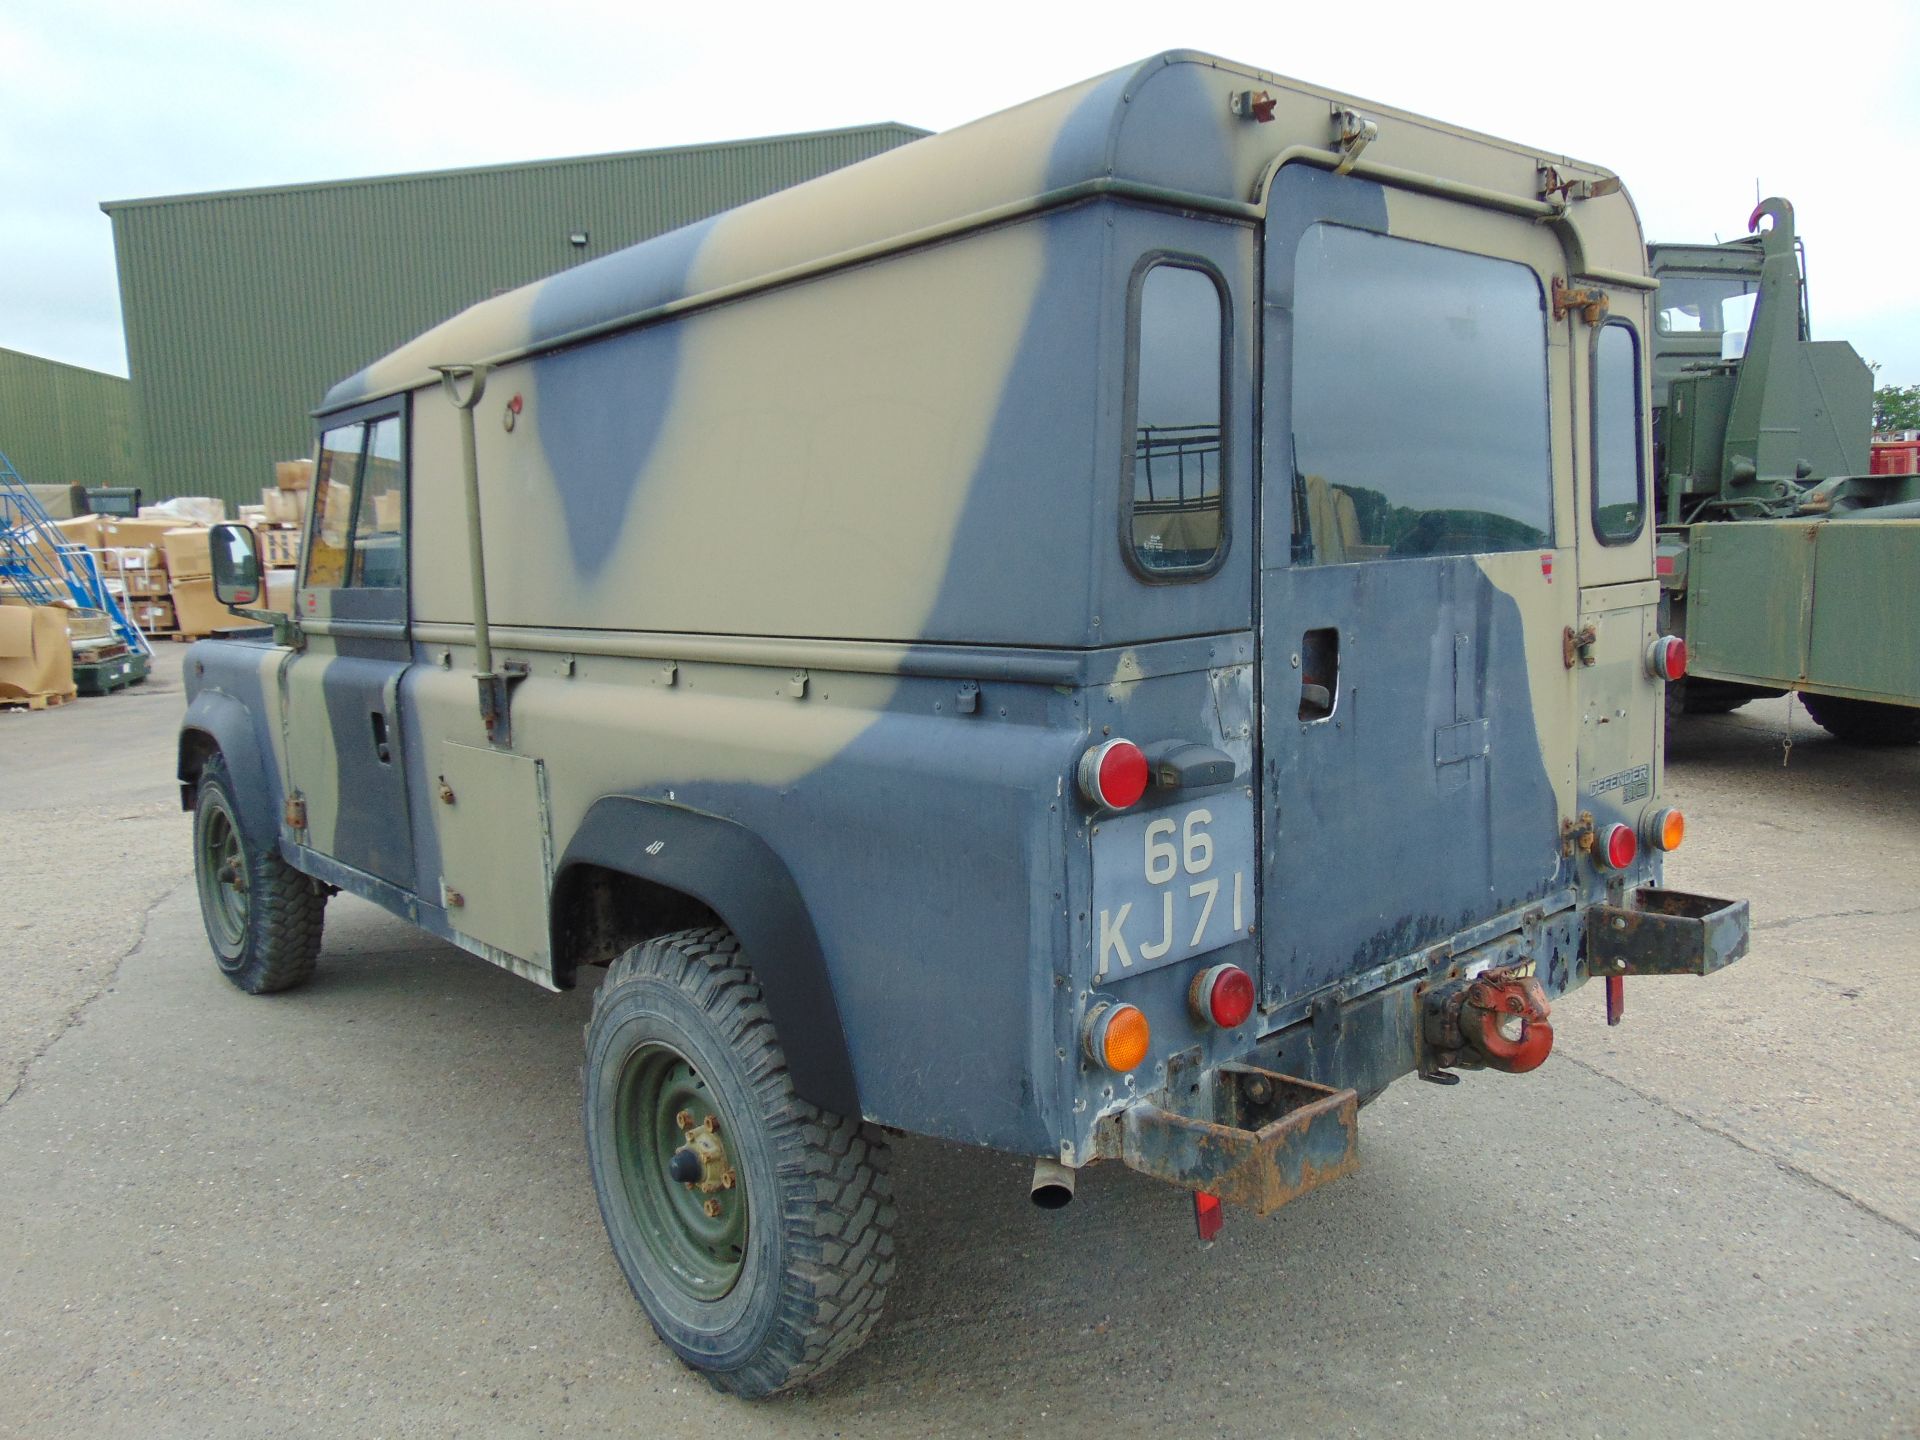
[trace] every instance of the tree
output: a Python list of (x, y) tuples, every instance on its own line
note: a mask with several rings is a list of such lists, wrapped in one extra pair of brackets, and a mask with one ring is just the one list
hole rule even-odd
[(1874, 393), (1874, 431), (1881, 432), (1920, 430), (1920, 385), (1879, 387)]

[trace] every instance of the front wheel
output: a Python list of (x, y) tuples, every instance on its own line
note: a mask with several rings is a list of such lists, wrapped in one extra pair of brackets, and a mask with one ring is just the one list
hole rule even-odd
[(1920, 708), (1860, 700), (1821, 694), (1801, 693), (1800, 700), (1810, 716), (1836, 739), (1849, 744), (1864, 746), (1887, 746), (1920, 743)]
[(289, 989), (311, 978), (320, 947), (327, 893), (318, 883), (288, 865), (275, 850), (251, 845), (242, 831), (233, 784), (222, 758), (216, 754), (205, 762), (196, 793), (193, 835), (196, 886), (205, 928), (220, 970), (234, 984), (251, 995)]
[(821, 1111), (795, 1095), (762, 994), (730, 931), (712, 927), (659, 936), (616, 960), (596, 997), (587, 1032), (583, 1106), (587, 1145), (597, 1197), (616, 1258), (660, 1337), (721, 1390), (753, 1399), (815, 1377), (864, 1343), (877, 1318), (893, 1265), (891, 1190), (886, 1142), (861, 1121)]

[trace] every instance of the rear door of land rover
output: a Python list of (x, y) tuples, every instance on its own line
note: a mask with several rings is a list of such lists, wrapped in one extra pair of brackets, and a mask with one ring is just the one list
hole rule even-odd
[(1292, 164), (1272, 183), (1264, 248), (1261, 570), (1258, 586), (1261, 667), (1263, 1003), (1282, 1007), (1338, 984), (1356, 992), (1397, 976), (1408, 955), (1555, 893), (1564, 885), (1559, 822), (1574, 781), (1573, 683), (1562, 659), (1564, 629), (1576, 623), (1570, 328), (1551, 316), (1551, 289), (1567, 260), (1550, 230), (1511, 214)]

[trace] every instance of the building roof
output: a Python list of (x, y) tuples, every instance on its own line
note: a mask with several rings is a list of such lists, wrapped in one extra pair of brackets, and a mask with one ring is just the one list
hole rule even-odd
[(722, 155), (730, 151), (751, 151), (771, 145), (891, 131), (909, 137), (923, 137), (931, 132), (896, 122), (680, 146), (598, 153), (514, 162), (277, 185), (102, 201), (98, 207), (107, 214), (145, 207), (170, 206), (238, 200), (260, 200), (292, 195), (500, 176), (626, 161), (693, 159)]

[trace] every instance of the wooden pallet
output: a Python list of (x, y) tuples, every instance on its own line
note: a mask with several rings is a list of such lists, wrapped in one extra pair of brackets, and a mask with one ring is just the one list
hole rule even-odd
[(0, 696), (0, 709), (16, 709), (32, 711), (39, 711), (67, 704), (77, 699), (77, 694), (70, 692), (37, 692), (24, 695)]

